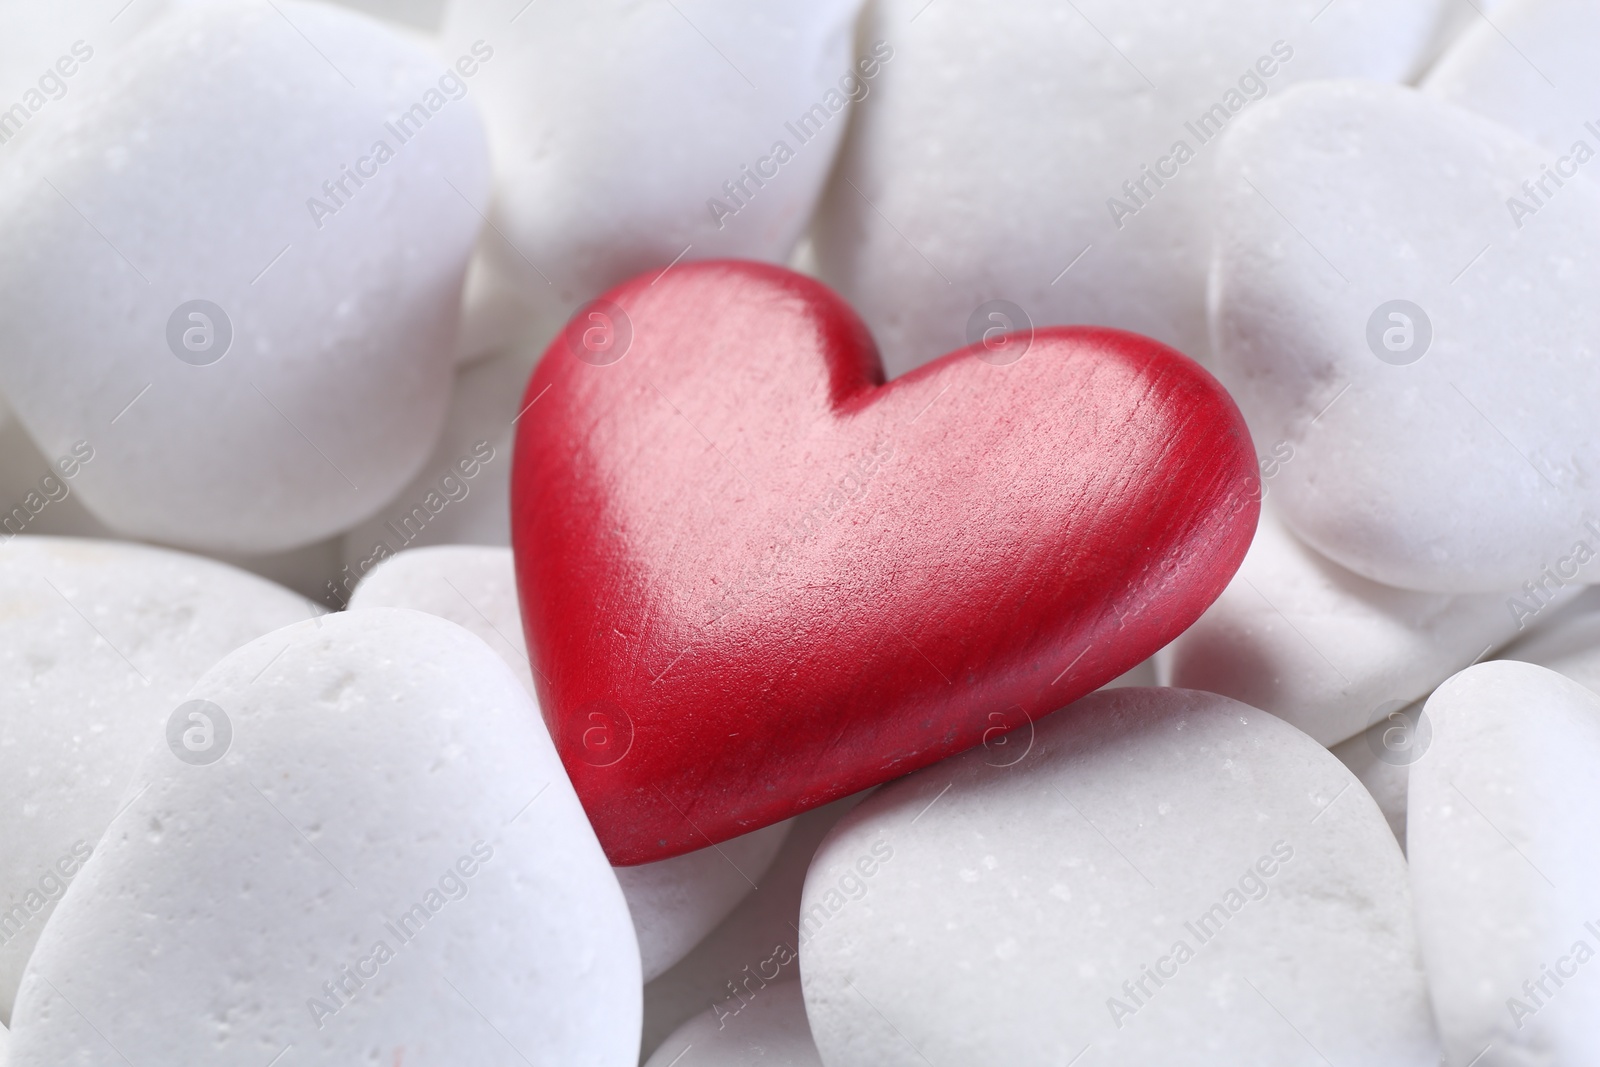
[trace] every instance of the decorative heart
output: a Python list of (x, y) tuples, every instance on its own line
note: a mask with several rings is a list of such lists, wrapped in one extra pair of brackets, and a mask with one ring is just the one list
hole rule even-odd
[(513, 468), (513, 540), (526, 633), (544, 713), (566, 768), (614, 865), (646, 863), (721, 841), (925, 766), (983, 741), (1003, 763), (1025, 753), (1033, 721), (1138, 664), (1191, 624), (1221, 592), (1243, 558), (1257, 521), (1259, 486), (1251, 440), (1235, 404), (1212, 376), (1179, 352), (1132, 333), (1074, 326), (1003, 335), (949, 354), (887, 385), (872, 338), (848, 305), (818, 282), (773, 266), (720, 260), (676, 267), (620, 285), (577, 315), (547, 351), (525, 394)]

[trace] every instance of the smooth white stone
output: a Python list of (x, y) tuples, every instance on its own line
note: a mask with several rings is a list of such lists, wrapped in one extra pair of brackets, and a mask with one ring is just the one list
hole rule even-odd
[(1409, 766), (1424, 756), (1431, 741), (1431, 725), (1420, 724), (1418, 717), (1422, 705), (1418, 703), (1398, 708), (1362, 732), (1331, 747), (1330, 751), (1354, 774), (1382, 812), (1403, 852), (1405, 846)]
[[(1372, 582), (1322, 557), (1291, 534), (1268, 505), (1242, 566), (1225, 590), (1197, 622), (1162, 651), (1162, 680), (1170, 685), (1219, 693), (1278, 715), (1327, 746), (1359, 734), (1390, 709), (1424, 697), (1445, 678), (1516, 637), (1525, 619), (1506, 594), (1449, 595), (1398, 589)], [(1552, 594), (1563, 601), (1576, 594), (1579, 587), (1571, 585)]]
[(1483, 21), (1486, 16), (1494, 15), (1506, 6), (1507, 0), (1446, 0), (1420, 68), (1429, 75), (1442, 57), (1473, 27)]
[[(1449, 1067), (1523, 1067), (1530, 1064), (1582, 1064), (1600, 1060), (1600, 962), (1600, 875), (1592, 843), (1600, 833), (1600, 788), (1593, 769), (1600, 763), (1600, 696), (1567, 678), (1531, 664), (1493, 661), (1464, 670), (1439, 688), (1425, 706), (1435, 732), (1429, 753), (1411, 768), (1407, 835), (1419, 937)], [(1545, 977), (1545, 967), (1562, 971), (1560, 983)]]
[(486, 546), (449, 545), (411, 549), (390, 557), (367, 573), (349, 600), (350, 608), (405, 608), (422, 611), (448, 620), (479, 636), (510, 668), (536, 703), (537, 699), (521, 621), (511, 549)]
[(374, 17), (386, 19), (426, 33), (436, 33), (441, 23), (448, 0), (334, 0), (336, 2)]
[[(789, 820), (708, 847), (655, 863), (615, 869), (637, 932), (644, 981), (651, 981), (677, 963), (751, 891), (771, 865), (789, 831)], [(537, 703), (519, 612), (511, 549), (474, 546), (440, 546), (406, 550), (376, 567), (362, 581), (351, 600), (351, 608), (400, 607), (423, 611), (453, 621), (481, 638), (502, 657)]]
[[(637, 948), (622, 895), (530, 699), (510, 671), (482, 641), (453, 624), (416, 611), (369, 609), (338, 613), (277, 631), (228, 656), (196, 683), (189, 697), (213, 702), (231, 724), (231, 739), (221, 759), (200, 767), (180, 759), (157, 727), (130, 801), (59, 908), (26, 974), (15, 1012), (13, 1067), (86, 1063), (265, 1063), (291, 1044), (298, 1064), (404, 1063), (408, 1066), (525, 1063), (632, 1065), (638, 1060), (640, 986)], [(365, 981), (345, 998), (322, 987), (342, 978), (346, 966)]]
[[(1438, 1054), (1412, 923), (1405, 864), (1381, 813), (1344, 766), (1307, 736), (1268, 714), (1216, 695), (1175, 689), (1123, 689), (1093, 694), (1039, 723), (1029, 757), (1001, 768), (975, 750), (885, 786), (837, 825), (808, 872), (801, 922), (801, 971), (813, 1036), (829, 1067), (942, 1063), (1066, 1064), (1090, 1046), (1096, 1064), (1374, 1064), (1436, 1067)], [(1137, 992), (1145, 965), (1169, 972)]]
[[(579, 305), (632, 275), (683, 260), (735, 257), (783, 262), (808, 222), (850, 115), (842, 106), (803, 145), (787, 128), (854, 70), (853, 22), (861, 0), (788, 0), (752, 6), (739, 0), (691, 0), (645, 5), (619, 0), (454, 0), (441, 31), (449, 55), (463, 54), (479, 39), (495, 50), (474, 83), (489, 127), (495, 170), (494, 206), (474, 198), (490, 219), (471, 278), (461, 352), (466, 357), (492, 350), (528, 329), (541, 341), (550, 337)], [(715, 198), (735, 208), (723, 186), (768, 157), (780, 139), (794, 155), (758, 186), (734, 215), (719, 217), (708, 204)]]
[[(327, 5), (284, 2), (206, 5), (160, 19), (119, 52), (111, 76), (65, 97), (27, 126), (0, 169), (0, 385), (42, 452), (54, 457), (84, 438), (100, 453), (77, 487), (90, 511), (123, 534), (215, 551), (267, 554), (326, 538), (367, 517), (409, 481), (431, 449), (445, 414), (463, 274), (481, 219), (467, 201), (484, 196), (489, 177), (485, 137), (471, 96), (449, 101), (438, 88), (444, 65), (438, 56), (370, 18)], [(205, 367), (182, 360), (184, 322), (204, 346), (204, 322), (186, 319), (185, 304), (198, 298), (213, 302), (211, 345), (220, 348), (225, 319), (232, 336), (226, 353)], [(332, 201), (323, 186), (365, 158), (374, 172), (332, 216), (313, 214), (312, 200)], [(385, 125), (432, 92), (443, 105), (406, 144)], [(380, 167), (369, 152), (382, 139), (396, 155)]]
[(820, 269), (816, 261), (815, 247), (808, 232), (798, 240), (786, 264), (789, 269), (810, 277), (820, 279)]
[[(1600, 189), (1571, 181), (1561, 193), (1560, 212), (1517, 230), (1505, 198), (1547, 158), (1545, 152), (1503, 127), (1410, 89), (1351, 82), (1301, 86), (1250, 111), (1221, 148), (1212, 295), (1219, 375), (1239, 402), (1257, 442), (1286, 442), (1295, 451), (1270, 486), (1284, 522), (1322, 554), (1376, 582), (1420, 590), (1461, 593), (1516, 589), (1585, 540), (1592, 554), (1599, 531), (1584, 522), (1600, 512), (1600, 485), (1585, 473), (1600, 465), (1600, 439), (1592, 431), (1600, 381), (1592, 372), (1600, 350), (1600, 306), (1587, 297), (1600, 283)], [(1384, 311), (1395, 300), (1412, 301), (1423, 313)]]
[[(1515, 130), (1547, 150), (1545, 160), (1554, 170), (1561, 157), (1569, 157), (1563, 181), (1581, 174), (1596, 179), (1591, 163), (1600, 151), (1600, 135), (1585, 127), (1592, 122), (1600, 127), (1600, 113), (1592, 109), (1600, 93), (1600, 69), (1594, 61), (1593, 43), (1600, 35), (1600, 8), (1585, 0), (1509, 0), (1492, 12), (1492, 21), (1478, 16), (1421, 83), (1424, 92), (1481, 114)], [(1551, 180), (1542, 192), (1519, 194), (1526, 203), (1544, 210), (1537, 200), (1556, 200), (1562, 188)], [(1584, 164), (1571, 156), (1576, 141), (1587, 145)], [(1523, 177), (1538, 179), (1538, 171)]]
[(1600, 694), (1600, 588), (1590, 587), (1568, 604), (1555, 610), (1538, 629), (1503, 652), (1496, 658), (1533, 663), (1555, 671), (1595, 692)]
[[(0, 160), (8, 159), (19, 127), (44, 125), (54, 116), (61, 100), (98, 81), (118, 64), (115, 55), (132, 37), (170, 10), (174, 0), (143, 0), (122, 10), (126, 0), (75, 0), (71, 3), (40, 3), (36, 0), (0, 0), (0, 25), (6, 29), (0, 36), (0, 112), (21, 104), (24, 114), (16, 114), (0, 132)], [(72, 45), (81, 42), (78, 57), (73, 56)], [(65, 56), (70, 61), (56, 65)]]
[[(22, 970), (69, 876), (51, 868), (62, 859), (73, 872), (119, 810), (148, 738), (160, 729), (193, 683), (219, 659), (253, 639), (316, 613), (319, 609), (285, 589), (210, 560), (146, 546), (83, 539), (23, 536), (0, 543), (0, 914), (0, 1021), (8, 1020)], [(20, 904), (27, 908), (19, 920), (11, 910)], [(34, 899), (43, 877), (52, 879)]]
[(84, 457), (92, 464), (96, 453), (86, 440), (76, 454), (71, 449), (60, 455), (47, 458), (38, 451), (19, 420), (0, 405), (0, 540), (23, 533), (93, 537), (113, 537), (112, 533), (84, 507), (76, 488)]
[[(1136, 4), (1104, 0), (1067, 5), (1014, 0), (976, 5), (884, 0), (865, 12), (861, 40), (885, 39), (895, 52), (853, 125), (813, 230), (823, 277), (851, 301), (872, 328), (891, 377), (969, 343), (970, 320), (1001, 327), (1017, 323), (976, 314), (992, 299), (1018, 304), (1035, 326), (1069, 323), (1113, 326), (1142, 332), (1203, 360), (1208, 353), (1205, 295), (1210, 243), (1209, 193), (1217, 143), (1204, 143), (1185, 127), (1215, 105), (1224, 108), (1223, 132), (1257, 106), (1246, 94), (1278, 93), (1291, 82), (1328, 77), (1402, 78), (1414, 69), (1432, 27), (1439, 0), (1213, 0)], [(1132, 207), (1122, 184), (1142, 179), (1144, 165), (1171, 171), (1133, 216), (1113, 217), (1112, 197)], [(1171, 153), (1180, 139), (1194, 156), (1180, 167)]]
[(788, 819), (724, 842), (659, 862), (615, 869), (633, 917), (640, 948), (644, 982), (654, 980), (678, 963), (753, 890), (775, 859), (793, 823)]
[(868, 794), (862, 792), (794, 817), (793, 828), (766, 874), (754, 876), (760, 890), (750, 893), (727, 918), (674, 967), (645, 986), (642, 1052), (647, 1056), (657, 1051), (679, 1027), (695, 1016), (710, 1020), (720, 1028), (732, 1025), (771, 983), (795, 978), (798, 973), (800, 903), (806, 872), (819, 843), (836, 822)]
[(514, 423), (524, 405), (523, 391), (539, 352), (526, 345), (517, 350), (460, 370), (457, 375), (445, 426), (432, 453), (418, 473), (388, 504), (344, 535), (341, 584), (346, 598), (356, 582), (383, 558), (404, 548), (446, 544), (510, 545), (510, 468), (516, 427)]
[(329, 586), (341, 576), (342, 538), (331, 538), (282, 552), (263, 555), (235, 555), (212, 552), (211, 557), (280, 584), (324, 606), (335, 607), (339, 604), (329, 596)]
[(749, 1067), (755, 1063), (765, 1067), (824, 1067), (810, 1033), (800, 981), (790, 980), (771, 984), (729, 1025), (720, 1027), (710, 1015), (694, 1017), (667, 1039), (644, 1067)]
[(1128, 687), (1145, 687), (1159, 685), (1156, 657), (1151, 657), (1101, 687), (1105, 689)]

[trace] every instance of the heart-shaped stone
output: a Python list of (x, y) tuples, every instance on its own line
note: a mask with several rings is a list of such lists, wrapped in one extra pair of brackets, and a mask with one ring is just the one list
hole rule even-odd
[(1249, 435), (1230, 397), (1202, 368), (1171, 348), (1129, 333), (1079, 327), (990, 336), (886, 385), (873, 341), (850, 307), (819, 283), (777, 267), (720, 260), (639, 276), (579, 312), (548, 350), (524, 397), (513, 468), (513, 539), (524, 620), (543, 710), (570, 776), (613, 863), (645, 863), (720, 841), (908, 772), (1033, 721), (1136, 665), (1190, 624), (1223, 589), (1248, 547), (1260, 494)]

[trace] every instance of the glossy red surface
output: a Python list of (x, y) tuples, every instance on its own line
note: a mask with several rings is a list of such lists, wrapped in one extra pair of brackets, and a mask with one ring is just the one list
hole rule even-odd
[(820, 284), (777, 267), (714, 261), (641, 277), (612, 290), (602, 317), (579, 315), (549, 349), (527, 388), (513, 463), (513, 534), (522, 609), (543, 710), (565, 765), (613, 863), (655, 861), (741, 834), (986, 742), (1004, 763), (1025, 750), (1031, 722), (1131, 668), (1188, 626), (1222, 590), (1242, 560), (1256, 523), (1259, 490), (1251, 441), (1233, 401), (1203, 369), (1176, 351), (1137, 335), (1088, 327), (1039, 329), (1022, 359), (996, 366), (964, 348), (885, 386), (873, 341), (847, 304)]

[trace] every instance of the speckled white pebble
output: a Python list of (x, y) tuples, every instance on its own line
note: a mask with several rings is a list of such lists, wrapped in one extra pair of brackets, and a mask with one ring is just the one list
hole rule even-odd
[(526, 691), (487, 645), (455, 625), (418, 611), (370, 609), (338, 613), (277, 631), (231, 654), (195, 684), (186, 721), (153, 731), (137, 789), (64, 900), (30, 963), (14, 1014), (12, 1067), (123, 1063), (267, 1063), (288, 1049), (301, 1064), (510, 1065), (534, 1062), (621, 1067), (637, 1063), (640, 1002), (639, 956), (623, 898)]
[[(1513, 596), (1491, 594), (1455, 595), (1423, 593), (1379, 585), (1326, 559), (1288, 532), (1271, 507), (1264, 507), (1256, 535), (1243, 564), (1220, 598), (1161, 654), (1164, 681), (1171, 685), (1220, 693), (1276, 714), (1327, 746), (1351, 738), (1393, 708), (1423, 697), (1445, 678), (1514, 638), (1527, 618), (1512, 607)], [(1579, 586), (1551, 590), (1554, 598), (1571, 599)]]
[(839, 823), (812, 862), (801, 915), (801, 972), (813, 1035), (829, 1067), (952, 1064), (1064, 1065), (1090, 1048), (1094, 1063), (1130, 1067), (1179, 1062), (1198, 1065), (1356, 1063), (1434, 1067), (1439, 1057), (1417, 952), (1404, 861), (1380, 812), (1342, 764), (1305, 735), (1266, 713), (1216, 695), (1182, 690), (1132, 688), (1096, 693), (1039, 722), (1028, 757), (1002, 768), (978, 749), (885, 786)]
[[(791, 826), (786, 820), (723, 843), (660, 862), (616, 869), (638, 936), (644, 981), (650, 981), (677, 963), (753, 889), (773, 861)], [(511, 549), (477, 546), (441, 546), (406, 550), (372, 570), (357, 588), (351, 607), (401, 607), (424, 611), (451, 620), (476, 634), (497, 651), (536, 699), (518, 609)]]
[[(482, 39), (495, 51), (480, 73), (482, 101), (494, 155), (495, 195), (492, 208), (477, 197), (489, 218), (469, 287), (461, 354), (487, 353), (531, 327), (536, 337), (547, 339), (580, 304), (640, 271), (665, 269), (672, 262), (730, 256), (783, 262), (807, 224), (851, 114), (839, 81), (852, 73), (859, 57), (851, 33), (860, 0), (784, 0), (752, 6), (739, 0), (696, 0), (648, 5), (622, 0), (456, 0), (447, 12), (441, 35), (454, 52)], [(804, 142), (787, 128), (815, 106), (823, 109)], [(744, 192), (731, 195), (724, 184), (742, 182)]]
[(23, 536), (0, 542), (0, 1020), (7, 1019), (24, 966), (57, 900), (120, 807), (152, 731), (157, 731), (196, 680), (220, 658), (257, 637), (317, 613), (319, 609), (287, 590), (211, 560), (144, 546), (73, 538)]
[(1239, 403), (1257, 443), (1288, 442), (1295, 454), (1271, 484), (1273, 499), (1286, 523), (1322, 554), (1377, 582), (1413, 589), (1455, 593), (1508, 591), (1539, 579), (1543, 567), (1580, 564), (1569, 556), (1580, 541), (1594, 555), (1600, 510), (1600, 439), (1592, 430), (1600, 401), (1600, 305), (1588, 297), (1600, 284), (1600, 186), (1571, 182), (1536, 217), (1515, 217), (1507, 202), (1549, 160), (1546, 150), (1477, 115), (1405, 88), (1352, 82), (1326, 82), (1294, 88), (1248, 112), (1221, 148), (1212, 294), (1217, 373)]
[(721, 1026), (710, 1014), (697, 1016), (669, 1037), (646, 1063), (647, 1067), (824, 1067), (810, 1033), (800, 981), (790, 980), (770, 984), (760, 992), (736, 1018)]
[(1205, 299), (1211, 177), (1221, 135), (1292, 82), (1328, 77), (1404, 78), (1418, 62), (1439, 5), (1437, 0), (1209, 0), (1133, 4), (1104, 0), (1066, 4), (1013, 0), (980, 4), (883, 0), (863, 14), (862, 40), (885, 39), (895, 53), (856, 119), (812, 231), (822, 276), (856, 306), (874, 332), (892, 376), (969, 343), (989, 327), (1020, 324), (1013, 312), (983, 305), (1000, 299), (1019, 306), (1035, 326), (1069, 323), (1113, 326), (1142, 332), (1204, 360), (1208, 348)]
[(1531, 664), (1501, 661), (1477, 665), (1453, 677), (1437, 690), (1424, 708), (1434, 730), (1431, 748), (1409, 771), (1408, 849), (1421, 946), (1449, 1067), (1523, 1067), (1530, 1064), (1585, 1064), (1600, 1060), (1600, 961), (1600, 867), (1591, 843), (1600, 837), (1600, 696), (1563, 676)]
[(85, 439), (101, 453), (77, 487), (90, 511), (125, 535), (216, 551), (269, 553), (325, 538), (372, 514), (417, 472), (443, 423), (465, 265), (482, 220), (467, 201), (483, 199), (489, 180), (486, 140), (467, 81), (414, 40), (365, 16), (327, 5), (281, 0), (274, 4), (204, 4), (160, 18), (116, 55), (113, 75), (66, 96), (30, 120), (0, 166), (0, 387), (44, 454), (54, 457)]

